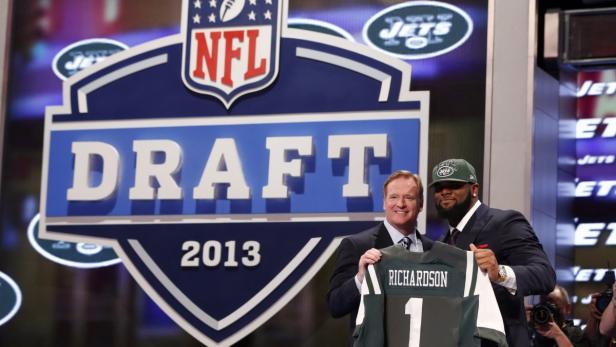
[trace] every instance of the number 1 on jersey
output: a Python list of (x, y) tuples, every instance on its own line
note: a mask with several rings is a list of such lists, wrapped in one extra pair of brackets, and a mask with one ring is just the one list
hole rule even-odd
[(409, 321), (409, 347), (420, 347), (420, 336), (421, 330), (422, 312), (423, 298), (410, 298), (405, 305), (405, 314), (410, 316)]

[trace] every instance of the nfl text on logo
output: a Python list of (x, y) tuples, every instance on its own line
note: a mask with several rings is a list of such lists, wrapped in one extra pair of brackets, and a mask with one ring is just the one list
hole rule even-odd
[(144, 291), (179, 325), (205, 345), (229, 346), (263, 324), (299, 292), (334, 252), (342, 236), (365, 229), (382, 217), (382, 183), (393, 170), (407, 169), (427, 176), (428, 92), (410, 92), (410, 65), (344, 39), (286, 27), (287, 3), (273, 0), (199, 1), (183, 1), (183, 33), (141, 45), (115, 55), (64, 82), (64, 106), (47, 107), (41, 203), (41, 237), (111, 246)]

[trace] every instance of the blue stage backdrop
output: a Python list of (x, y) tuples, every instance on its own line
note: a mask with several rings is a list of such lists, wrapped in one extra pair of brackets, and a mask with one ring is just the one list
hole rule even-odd
[[(343, 38), (286, 27), (286, 5), (285, 1), (218, 3), (221, 10), (197, 7), (193, 1), (184, 1), (182, 33), (143, 44), (120, 53), (65, 80), (63, 105), (46, 108), (40, 227), (41, 237), (76, 242), (89, 242), (112, 247), (137, 282), (176, 323), (206, 345), (229, 345), (244, 337), (283, 307), (316, 273), (335, 250), (342, 236), (363, 230), (382, 218), (382, 183), (394, 170), (407, 169), (428, 178), (428, 91), (411, 91), (411, 69), (409, 64)], [(425, 213), (419, 227), (425, 230)]]

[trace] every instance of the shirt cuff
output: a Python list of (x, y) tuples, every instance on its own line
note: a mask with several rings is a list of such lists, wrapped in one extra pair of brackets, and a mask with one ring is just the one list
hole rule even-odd
[(515, 273), (511, 267), (506, 265), (503, 265), (504, 268), (506, 273), (506, 279), (502, 282), (496, 282), (497, 284), (506, 288), (511, 295), (515, 295), (517, 291), (517, 283)]
[(361, 289), (362, 283), (357, 277), (357, 275), (355, 275), (354, 278), (355, 283), (357, 288), (360, 293), (361, 293)]

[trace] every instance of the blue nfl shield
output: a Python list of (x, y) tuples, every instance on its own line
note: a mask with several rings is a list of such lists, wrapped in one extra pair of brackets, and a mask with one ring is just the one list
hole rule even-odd
[(183, 0), (182, 29), (184, 38), (182, 76), (185, 86), (196, 92), (215, 96), (228, 108), (240, 95), (266, 88), (275, 78), (278, 71), (278, 56), (282, 11), (282, 3), (278, 0)]

